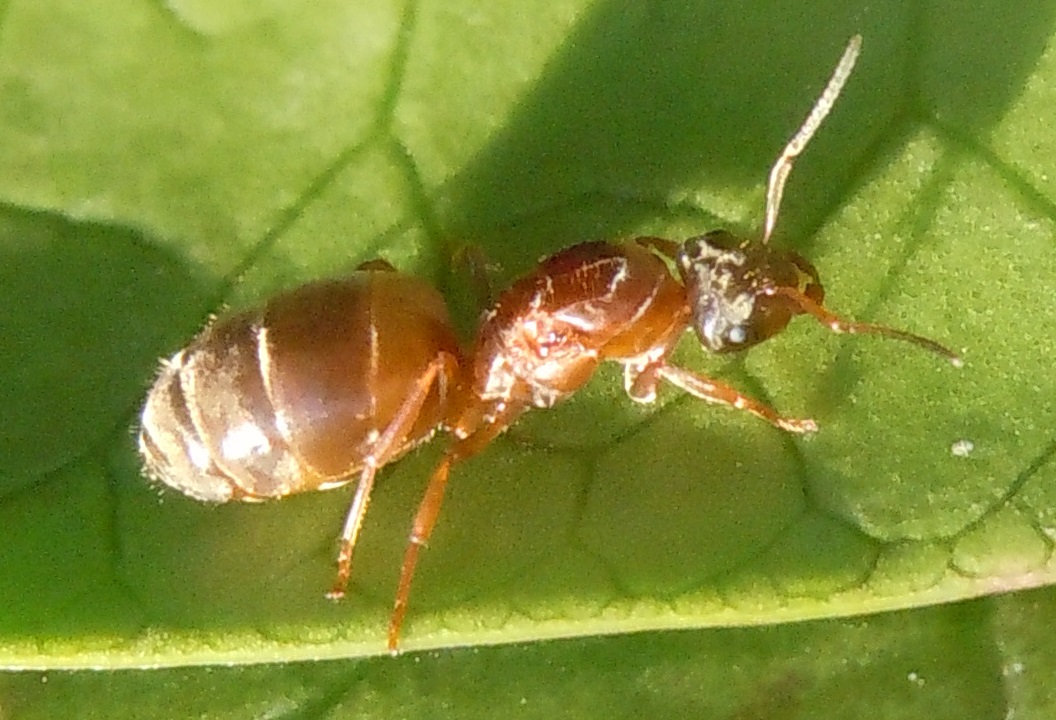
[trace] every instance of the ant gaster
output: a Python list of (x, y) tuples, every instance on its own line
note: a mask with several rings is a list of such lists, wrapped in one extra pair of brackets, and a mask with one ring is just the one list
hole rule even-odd
[[(705, 348), (719, 353), (743, 349), (776, 335), (797, 314), (809, 314), (837, 333), (872, 333), (909, 341), (960, 365), (960, 359), (951, 351), (929, 339), (884, 326), (851, 322), (825, 309), (822, 285), (814, 266), (794, 252), (771, 249), (768, 243), (777, 219), (784, 184), (794, 162), (831, 109), (857, 59), (861, 37), (853, 37), (825, 89), (802, 126), (777, 160), (769, 177), (765, 221), (761, 241), (739, 238), (724, 230), (689, 240), (682, 247), (666, 239), (647, 237), (625, 243), (593, 242), (576, 245), (546, 258), (531, 272), (515, 282), (483, 317), (466, 368), (464, 379), (452, 400), (449, 428), (456, 438), (432, 474), (415, 519), (405, 555), (388, 635), (389, 650), (396, 650), (419, 552), (435, 526), (452, 465), (480, 452), (530, 408), (549, 408), (584, 386), (602, 361), (617, 361), (624, 366), (624, 387), (632, 401), (653, 402), (662, 379), (698, 398), (750, 412), (783, 430), (805, 434), (818, 429), (813, 420), (788, 418), (723, 383), (667, 362), (675, 343), (691, 325)], [(675, 263), (682, 282), (673, 278), (663, 257)]]
[(269, 299), (262, 307), (234, 314), (213, 322), (186, 347), (165, 362), (143, 408), (139, 444), (148, 475), (198, 500), (214, 502), (263, 500), (343, 485), (359, 473), (357, 488), (341, 536), (337, 575), (330, 597), (342, 597), (349, 577), (352, 556), (378, 470), (430, 438), (445, 421), (448, 404), (463, 359), (443, 297), (423, 280), (396, 272), (387, 262), (377, 260), (365, 263), (346, 278), (313, 282)]

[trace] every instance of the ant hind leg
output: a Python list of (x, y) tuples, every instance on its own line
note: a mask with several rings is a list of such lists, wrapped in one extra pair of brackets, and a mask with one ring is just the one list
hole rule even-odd
[(352, 558), (369, 502), (377, 471), (390, 461), (415, 423), (432, 388), (438, 379), (452, 377), (455, 371), (455, 360), (444, 353), (431, 362), (389, 424), (376, 440), (371, 452), (365, 458), (353, 501), (349, 509), (340, 539), (340, 547), (337, 562), (337, 575), (327, 597), (333, 600), (344, 598), (350, 575)]

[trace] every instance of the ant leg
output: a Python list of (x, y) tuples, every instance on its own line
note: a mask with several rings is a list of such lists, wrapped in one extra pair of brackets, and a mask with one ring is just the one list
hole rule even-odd
[(732, 387), (709, 378), (704, 377), (680, 367), (664, 364), (657, 367), (656, 372), (662, 378), (697, 398), (710, 402), (725, 405), (748, 412), (783, 430), (799, 434), (804, 434), (817, 431), (817, 424), (811, 419), (799, 419), (782, 417), (772, 408), (765, 404), (742, 394)]
[(840, 334), (873, 334), (909, 342), (945, 358), (953, 365), (958, 368), (963, 366), (963, 361), (956, 353), (937, 342), (927, 338), (886, 326), (876, 324), (855, 322), (843, 319), (829, 311), (820, 304), (795, 288), (781, 286), (777, 287), (766, 287), (763, 292), (768, 295), (780, 295), (786, 297), (798, 306), (801, 311), (810, 315), (834, 332)]
[(327, 595), (328, 599), (339, 600), (344, 596), (350, 575), (352, 557), (367, 509), (377, 470), (388, 462), (414, 424), (434, 384), (440, 381), (443, 392), (447, 393), (446, 384), (456, 371), (456, 360), (444, 353), (429, 365), (384, 431), (375, 442), (372, 452), (365, 457), (357, 488), (340, 536), (340, 546), (337, 562), (337, 575), (334, 583)]
[(655, 360), (643, 362), (624, 362), (624, 388), (627, 395), (632, 401), (642, 404), (650, 404), (655, 402), (659, 383), (658, 369), (659, 365)]
[(394, 656), (398, 651), (399, 637), (406, 611), (420, 549), (428, 540), (436, 524), (443, 502), (450, 471), (453, 465), (478, 453), (509, 427), (527, 407), (520, 405), (507, 407), (496, 415), (493, 420), (476, 432), (457, 442), (452, 446), (433, 471), (414, 520), (400, 573), (400, 577), (388, 630), (387, 648)]
[(860, 51), (862, 39), (860, 35), (855, 35), (849, 42), (827, 85), (815, 104), (801, 127), (787, 145), (770, 172), (766, 202), (766, 215), (762, 243), (767, 243), (776, 224), (785, 183), (790, 172), (795, 158), (802, 153), (806, 146), (834, 105), (853, 69)]

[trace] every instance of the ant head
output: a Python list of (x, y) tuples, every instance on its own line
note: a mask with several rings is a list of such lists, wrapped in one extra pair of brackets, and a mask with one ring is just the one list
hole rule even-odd
[[(765, 340), (784, 329), (793, 315), (804, 311), (792, 299), (799, 294), (814, 302), (820, 302), (822, 291), (813, 267), (793, 254), (770, 251), (768, 244), (777, 220), (785, 184), (795, 159), (804, 149), (832, 108), (855, 64), (861, 45), (861, 36), (853, 36), (826, 87), (800, 128), (787, 145), (771, 169), (767, 193), (765, 219), (759, 243), (749, 243), (722, 229), (688, 240), (678, 254), (678, 265), (689, 299), (695, 332), (703, 345), (712, 352), (731, 352), (748, 348)], [(805, 279), (809, 285), (801, 291)]]
[(677, 262), (690, 303), (693, 328), (703, 346), (715, 353), (733, 352), (749, 348), (771, 337), (787, 325), (793, 314), (784, 299), (765, 292), (766, 288), (774, 284), (772, 258), (766, 246), (740, 239), (728, 231), (718, 230), (686, 241), (678, 255)]

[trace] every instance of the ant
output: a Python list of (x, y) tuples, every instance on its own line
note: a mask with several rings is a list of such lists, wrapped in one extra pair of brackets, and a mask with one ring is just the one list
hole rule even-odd
[[(625, 391), (634, 402), (652, 403), (663, 380), (700, 399), (744, 410), (786, 431), (802, 434), (816, 431), (814, 420), (790, 418), (724, 384), (667, 362), (682, 333), (692, 326), (704, 347), (717, 353), (745, 349), (779, 333), (796, 314), (809, 314), (836, 332), (877, 334), (909, 341), (960, 364), (958, 356), (931, 340), (888, 327), (847, 321), (827, 311), (818, 271), (800, 255), (768, 247), (790, 168), (831, 108), (857, 59), (861, 40), (853, 37), (822, 96), (771, 171), (762, 243), (718, 231), (679, 244), (650, 236), (623, 243), (582, 243), (552, 255), (506, 290), (482, 317), (471, 352), (463, 354), (442, 296), (424, 281), (398, 272), (382, 259), (365, 263), (345, 278), (312, 282), (272, 298), (261, 306), (216, 320), (163, 364), (142, 411), (139, 447), (148, 475), (193, 498), (207, 502), (260, 501), (345, 485), (358, 475), (358, 483), (341, 533), (336, 578), (327, 596), (337, 600), (345, 594), (355, 548), (378, 471), (445, 429), (455, 438), (432, 473), (414, 521), (402, 567), (387, 638), (388, 650), (396, 652), (419, 552), (435, 526), (452, 466), (482, 451), (529, 409), (551, 407), (585, 385), (603, 360), (623, 364)], [(679, 280), (672, 275), (667, 262), (677, 265)]]
[[(831, 109), (852, 70), (860, 50), (861, 36), (853, 36), (827, 85), (806, 120), (778, 158), (770, 174), (761, 242), (720, 230), (678, 244), (661, 238), (643, 237), (626, 243), (592, 242), (578, 244), (543, 259), (534, 270), (513, 283), (482, 318), (463, 379), (451, 402), (447, 428), (456, 438), (434, 470), (415, 517), (403, 563), (388, 634), (388, 649), (396, 652), (419, 553), (435, 527), (452, 466), (482, 451), (530, 408), (550, 408), (586, 384), (603, 360), (623, 364), (625, 391), (634, 402), (652, 403), (662, 379), (702, 400), (744, 410), (785, 431), (801, 434), (817, 431), (814, 420), (782, 417), (772, 408), (723, 383), (669, 363), (668, 357), (682, 334), (692, 326), (702, 345), (715, 353), (742, 350), (776, 335), (798, 314), (809, 314), (837, 333), (869, 333), (905, 340), (944, 357), (959, 367), (960, 357), (932, 340), (889, 327), (846, 320), (825, 309), (822, 283), (814, 266), (795, 252), (774, 250), (768, 244), (777, 219), (785, 182), (792, 166)], [(671, 275), (667, 261), (675, 262), (681, 282)]]

